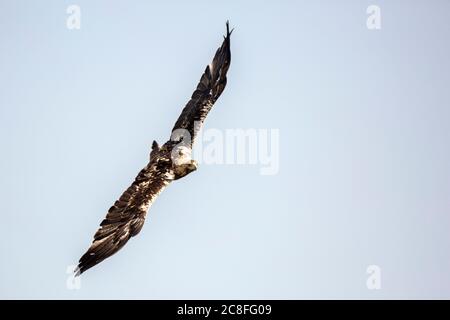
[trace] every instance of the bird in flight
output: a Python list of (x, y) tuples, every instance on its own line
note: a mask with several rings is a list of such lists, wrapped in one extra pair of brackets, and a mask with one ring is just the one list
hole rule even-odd
[(119, 251), (128, 241), (132, 237), (137, 235), (142, 229), (148, 209), (162, 191), (173, 181), (184, 177), (197, 169), (197, 162), (191, 158), (193, 142), (208, 113), (223, 91), (227, 82), (227, 72), (231, 63), (230, 40), (231, 32), (227, 20), (226, 27), (227, 32), (222, 44), (216, 52), (212, 61), (206, 68), (191, 98), (182, 111), (173, 128), (170, 139), (160, 147), (155, 140), (152, 145), (149, 162), (139, 173), (132, 184), (120, 197), (109, 210), (96, 233), (89, 249), (80, 259), (74, 274), (79, 275)]

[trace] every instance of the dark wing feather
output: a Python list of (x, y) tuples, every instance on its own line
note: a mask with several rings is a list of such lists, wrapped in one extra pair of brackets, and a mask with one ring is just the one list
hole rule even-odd
[(85, 254), (80, 258), (78, 267), (76, 274), (78, 275), (109, 257), (121, 249), (128, 241), (132, 237), (138, 234), (143, 226), (148, 209), (159, 194), (171, 181), (170, 174), (171, 170), (159, 165), (155, 162), (150, 164), (146, 168), (142, 169), (132, 184), (121, 196), (109, 210), (104, 220), (101, 222), (100, 227), (94, 236), (93, 243)]
[(191, 146), (195, 137), (208, 113), (225, 88), (227, 81), (226, 75), (230, 65), (231, 60), (230, 43), (230, 36), (233, 30), (229, 31), (229, 24), (227, 21), (227, 33), (221, 46), (216, 52), (212, 62), (206, 68), (201, 78), (199, 83), (190, 100), (184, 108), (173, 129), (172, 140), (179, 140), (179, 136), (180, 132), (173, 132), (179, 129), (189, 130)]

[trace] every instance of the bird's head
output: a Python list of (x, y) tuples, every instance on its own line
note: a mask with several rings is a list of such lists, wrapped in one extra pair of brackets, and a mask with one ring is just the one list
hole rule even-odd
[(172, 151), (172, 161), (175, 166), (177, 166), (191, 163), (192, 155), (192, 149), (188, 147), (184, 146), (176, 146)]

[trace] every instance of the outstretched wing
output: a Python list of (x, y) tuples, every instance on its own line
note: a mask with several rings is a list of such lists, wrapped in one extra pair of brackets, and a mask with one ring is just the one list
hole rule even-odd
[(229, 31), (229, 24), (227, 21), (226, 25), (227, 29), (227, 33), (221, 46), (216, 52), (212, 62), (206, 68), (201, 78), (199, 83), (190, 100), (184, 108), (173, 129), (172, 140), (178, 140), (182, 131), (173, 132), (178, 129), (189, 130), (191, 147), (196, 135), (204, 121), (208, 113), (225, 88), (227, 80), (226, 75), (230, 65), (231, 60), (230, 43), (230, 36), (233, 30)]
[(132, 184), (121, 196), (109, 210), (105, 219), (101, 222), (100, 227), (94, 236), (93, 243), (85, 254), (80, 258), (78, 267), (76, 271), (76, 275), (80, 274), (114, 254), (124, 246), (130, 238), (138, 234), (143, 226), (147, 212), (150, 206), (156, 198), (169, 183), (172, 179), (170, 169), (160, 165), (156, 162), (149, 164), (146, 168), (142, 169)]

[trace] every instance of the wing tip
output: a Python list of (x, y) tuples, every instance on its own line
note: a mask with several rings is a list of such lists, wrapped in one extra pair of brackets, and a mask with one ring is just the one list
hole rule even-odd
[(86, 253), (82, 255), (83, 256), (79, 259), (78, 266), (74, 269), (75, 276), (79, 276), (86, 271), (104, 260), (102, 259), (100, 260), (96, 259), (97, 255), (90, 248)]
[(227, 20), (226, 23), (227, 34), (225, 38), (228, 39), (231, 35), (234, 30), (234, 29), (233, 27), (230, 32), (230, 29), (229, 20)]
[(81, 268), (83, 267), (80, 267), (80, 263), (75, 269), (73, 272), (74, 272), (74, 276), (77, 277), (81, 276), (81, 274), (85, 271)]
[(92, 266), (87, 263), (85, 255), (83, 255), (80, 259), (78, 265), (75, 269), (74, 271), (75, 277), (81, 276), (82, 272), (83, 273)]

